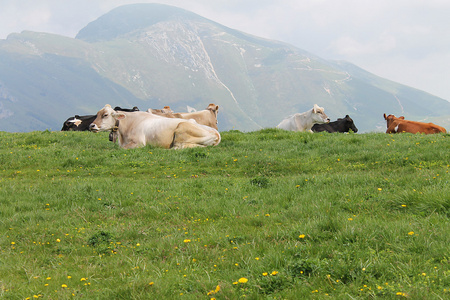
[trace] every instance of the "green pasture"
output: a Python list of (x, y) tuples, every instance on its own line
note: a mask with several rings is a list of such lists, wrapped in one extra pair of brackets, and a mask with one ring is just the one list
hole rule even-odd
[(450, 295), (450, 134), (426, 135), (370, 133), (358, 134), (298, 133), (266, 128), (260, 131), (245, 133), (236, 131), (222, 132), (222, 142), (216, 147), (175, 150), (167, 150), (149, 147), (125, 150), (108, 141), (108, 133), (60, 132), (0, 133), (0, 299), (361, 299), (448, 299)]

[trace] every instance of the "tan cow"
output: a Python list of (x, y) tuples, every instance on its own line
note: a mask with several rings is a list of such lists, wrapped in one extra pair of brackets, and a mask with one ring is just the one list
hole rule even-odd
[(316, 104), (315, 103), (313, 109), (303, 113), (297, 113), (293, 115), (286, 117), (281, 123), (277, 125), (277, 128), (293, 131), (308, 131), (313, 132), (311, 129), (314, 124), (318, 124), (329, 123), (330, 121), (329, 117), (324, 113), (324, 109)]
[(398, 118), (391, 114), (387, 116), (384, 113), (384, 118), (387, 123), (387, 128), (386, 133), (399, 133), (403, 132), (414, 133), (423, 133), (427, 134), (442, 133), (446, 133), (446, 129), (442, 127), (432, 123), (426, 123), (414, 121), (405, 120), (403, 116), (399, 117)]
[(166, 106), (162, 109), (153, 109), (149, 108), (147, 111), (147, 112), (159, 115), (168, 114), (173, 113), (173, 110), (171, 110), (170, 106)]
[(159, 115), (169, 118), (179, 118), (188, 120), (191, 119), (195, 120), (199, 124), (205, 125), (213, 128), (218, 130), (217, 123), (217, 117), (219, 106), (214, 104), (209, 104), (207, 108), (204, 110), (187, 113), (177, 113), (162, 111), (155, 110), (153, 109), (149, 109), (148, 112)]
[(130, 112), (114, 111), (109, 104), (108, 104), (97, 113), (97, 116), (90, 126), (90, 130), (95, 132), (100, 131), (117, 131), (119, 146), (126, 149), (140, 147), (147, 145), (151, 145), (160, 147), (177, 149), (195, 147), (215, 146), (220, 143), (221, 137), (218, 131), (210, 127), (198, 124), (194, 121), (175, 118), (168, 118), (145, 112)]

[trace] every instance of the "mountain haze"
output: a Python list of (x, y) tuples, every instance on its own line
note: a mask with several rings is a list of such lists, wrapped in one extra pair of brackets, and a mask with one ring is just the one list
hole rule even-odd
[(361, 132), (385, 129), (383, 113), (402, 115), (409, 119), (432, 121), (450, 129), (450, 103), (444, 100), (421, 91), (380, 78), (346, 62), (327, 61), (305, 51), (285, 43), (260, 38), (234, 30), (185, 10), (165, 5), (153, 4), (134, 4), (116, 8), (81, 29), (75, 39), (46, 33), (26, 32), (9, 35), (6, 40), (0, 40), (0, 131), (60, 130), (64, 120), (72, 115), (94, 114), (107, 103), (124, 107), (138, 106), (142, 110), (170, 105), (174, 111), (186, 111), (186, 105), (202, 110), (211, 102), (219, 105), (219, 130), (236, 129), (246, 131), (275, 126), (286, 116), (311, 109), (315, 103), (323, 107), (332, 121), (349, 113)]

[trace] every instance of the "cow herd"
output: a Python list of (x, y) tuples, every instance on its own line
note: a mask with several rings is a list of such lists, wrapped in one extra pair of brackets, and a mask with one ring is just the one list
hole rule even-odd
[(107, 104), (98, 112), (94, 121), (90, 124), (89, 129), (94, 132), (101, 131), (110, 131), (116, 133), (119, 146), (126, 149), (139, 147), (150, 145), (170, 149), (168, 148), (178, 149), (196, 147), (214, 146), (220, 143), (221, 137), (217, 129), (206, 125), (199, 124), (194, 118), (186, 119), (175, 117), (168, 117), (150, 112), (145, 112), (139, 111), (133, 112), (117, 111)]
[[(82, 131), (89, 130), (94, 132), (103, 131), (110, 131), (109, 139), (114, 142), (118, 142), (119, 146), (126, 149), (150, 145), (170, 149), (178, 149), (196, 147), (216, 146), (220, 143), (221, 137), (217, 125), (217, 117), (219, 106), (214, 104), (209, 104), (205, 110), (181, 113), (174, 113), (168, 105), (162, 109), (150, 109), (141, 112), (136, 106), (129, 110), (119, 107), (112, 108), (108, 103), (95, 115), (75, 116), (67, 119), (63, 124), (62, 131)], [(294, 131), (325, 132), (347, 132), (352, 131), (356, 133), (358, 130), (349, 115), (332, 122), (325, 113), (323, 108), (315, 104), (313, 108), (303, 113), (296, 113), (285, 118), (276, 127), (280, 129)], [(403, 132), (428, 134), (446, 132), (445, 128), (439, 126), (432, 123), (427, 123), (405, 120), (403, 116), (399, 117), (383, 114), (387, 124), (386, 133), (399, 133)]]

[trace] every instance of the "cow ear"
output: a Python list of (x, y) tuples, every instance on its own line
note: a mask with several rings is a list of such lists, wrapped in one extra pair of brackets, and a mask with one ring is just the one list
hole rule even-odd
[(113, 113), (113, 115), (112, 115), (115, 119), (120, 120), (125, 119), (126, 117), (126, 116), (123, 112), (119, 112), (117, 113)]
[(316, 104), (314, 104), (313, 111), (315, 113), (322, 113), (324, 112), (324, 108), (319, 106)]
[(404, 116), (401, 116), (398, 118), (404, 120), (405, 119)]
[(383, 114), (385, 121), (387, 118), (387, 117), (385, 113), (384, 112), (384, 116)]

